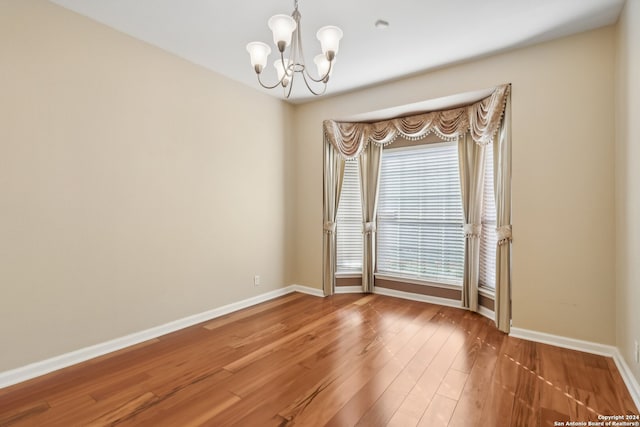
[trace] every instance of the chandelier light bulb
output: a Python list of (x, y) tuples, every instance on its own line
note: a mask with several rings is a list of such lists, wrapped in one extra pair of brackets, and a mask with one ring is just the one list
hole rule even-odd
[(290, 61), (287, 59), (284, 60), (284, 65), (282, 59), (277, 59), (274, 63), (274, 67), (277, 71), (278, 81), (282, 81), (282, 86), (286, 87), (290, 81), (289, 74), (288, 68), (289, 70)]
[(296, 22), (290, 15), (279, 14), (271, 17), (268, 21), (268, 26), (273, 34), (273, 39), (280, 52), (284, 52), (284, 50), (291, 42), (293, 32), (296, 30), (297, 26)]
[(266, 44), (262, 42), (252, 42), (246, 45), (246, 50), (249, 52), (250, 56), (251, 63), (255, 71), (259, 75), (267, 64), (267, 59), (271, 52), (271, 48)]
[[(314, 62), (316, 65), (319, 77), (328, 80), (328, 77), (332, 75), (336, 60), (335, 58), (331, 63), (327, 58), (325, 54), (319, 54), (314, 57)], [(333, 66), (332, 64), (333, 61)]]
[(319, 29), (316, 35), (321, 44), (322, 52), (326, 55), (328, 60), (332, 60), (338, 52), (339, 47), (339, 43), (342, 37), (343, 37), (343, 33), (341, 29), (335, 26), (326, 26)]

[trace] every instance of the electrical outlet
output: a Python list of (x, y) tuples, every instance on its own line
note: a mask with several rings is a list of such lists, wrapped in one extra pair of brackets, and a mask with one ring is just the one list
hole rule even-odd
[(636, 339), (635, 344), (635, 360), (636, 364), (640, 363), (640, 346), (638, 341)]
[(257, 287), (260, 285), (260, 277), (259, 275), (255, 275), (254, 278), (254, 286)]

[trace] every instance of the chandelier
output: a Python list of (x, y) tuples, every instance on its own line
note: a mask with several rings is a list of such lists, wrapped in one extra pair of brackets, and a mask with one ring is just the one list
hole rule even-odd
[[(252, 42), (245, 46), (250, 55), (251, 62), (261, 86), (268, 89), (272, 89), (281, 86), (286, 99), (290, 97), (296, 74), (300, 74), (309, 91), (314, 95), (322, 95), (326, 90), (327, 83), (332, 73), (336, 55), (339, 47), (339, 42), (343, 35), (342, 30), (335, 26), (325, 26), (319, 29), (316, 35), (321, 44), (322, 54), (315, 55), (314, 60), (319, 78), (315, 78), (308, 72), (305, 62), (301, 39), (301, 28), (300, 23), (301, 15), (298, 10), (298, 0), (294, 0), (294, 10), (291, 16), (282, 14), (272, 16), (268, 21), (268, 25), (272, 32), (274, 42), (281, 57), (273, 62), (278, 78), (277, 84), (269, 85), (262, 82), (261, 74), (267, 64), (268, 57), (272, 49), (264, 42)], [(288, 57), (285, 59), (285, 49), (290, 45)]]

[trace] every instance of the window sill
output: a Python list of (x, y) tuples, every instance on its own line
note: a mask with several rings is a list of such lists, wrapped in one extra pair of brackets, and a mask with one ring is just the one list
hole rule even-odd
[(380, 273), (375, 273), (374, 275), (377, 279), (393, 281), (408, 283), (418, 285), (428, 286), (446, 289), (456, 290), (460, 290), (463, 286), (461, 284), (447, 283), (441, 283), (407, 277), (405, 276)]
[(487, 298), (494, 299), (495, 301), (495, 291), (494, 289), (482, 286), (480, 286), (478, 290), (480, 295), (481, 295)]

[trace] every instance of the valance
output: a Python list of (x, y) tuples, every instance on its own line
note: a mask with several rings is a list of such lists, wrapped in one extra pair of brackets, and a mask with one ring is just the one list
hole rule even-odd
[(476, 143), (484, 145), (491, 143), (498, 129), (504, 112), (507, 99), (511, 86), (507, 84), (496, 87), (492, 94), (485, 98), (467, 106), (425, 113), (371, 123), (359, 122), (342, 122), (331, 120), (324, 120), (323, 125), (325, 136), (332, 145), (346, 160), (358, 158), (369, 142), (383, 146), (391, 143), (399, 136), (412, 140), (421, 139), (433, 132), (445, 140), (455, 140), (468, 132)]

